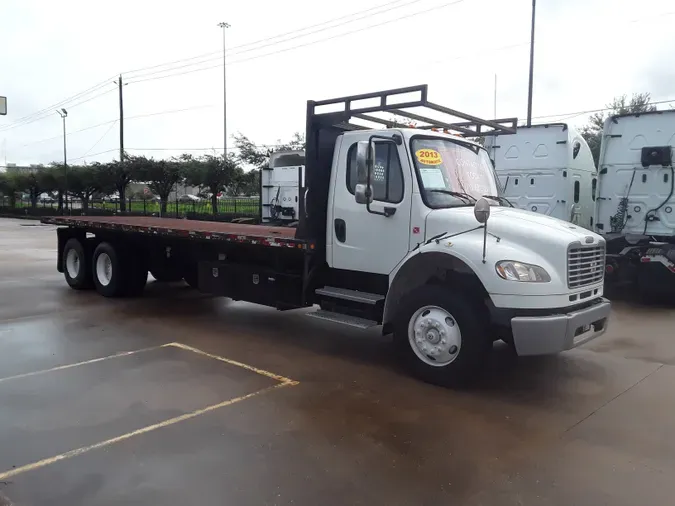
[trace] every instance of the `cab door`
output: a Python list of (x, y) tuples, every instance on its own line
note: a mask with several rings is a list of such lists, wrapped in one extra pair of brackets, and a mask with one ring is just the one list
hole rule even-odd
[[(356, 167), (356, 146), (358, 141), (368, 140), (370, 133), (359, 135), (348, 135), (343, 140), (336, 169), (337, 173), (334, 179), (332, 224), (332, 235), (328, 242), (332, 248), (329, 263), (332, 268), (388, 275), (409, 252), (410, 236), (409, 232), (412, 194), (412, 175), (405, 146), (383, 140), (375, 141), (375, 156), (372, 176), (373, 200), (368, 211), (367, 206), (356, 202), (354, 193), (357, 180)], [(393, 136), (395, 132), (384, 134)]]

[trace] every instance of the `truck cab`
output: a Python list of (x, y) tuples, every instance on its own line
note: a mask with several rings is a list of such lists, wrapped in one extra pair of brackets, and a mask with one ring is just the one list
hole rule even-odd
[(611, 116), (605, 121), (600, 154), (598, 194), (595, 221), (596, 231), (606, 239), (608, 244), (608, 272), (612, 282), (637, 285), (642, 294), (650, 298), (655, 295), (672, 297), (675, 292), (675, 186), (675, 173), (673, 167), (673, 150), (675, 146), (675, 111), (669, 110)]
[[(389, 91), (377, 96), (380, 106), (353, 111), (354, 103), (373, 96), (345, 97), (343, 113), (327, 113), (326, 122), (314, 108), (336, 102), (310, 103), (308, 125), (319, 125), (314, 132), (308, 128), (307, 171), (309, 216), (322, 216), (326, 272), (313, 300), (322, 307), (314, 316), (355, 325), (383, 324), (384, 332), (393, 332), (396, 343), (426, 377), (462, 375), (465, 367), (473, 367), (495, 338), (507, 341), (521, 355), (556, 353), (578, 345), (605, 333), (610, 305), (603, 295), (605, 242), (601, 237), (580, 226), (534, 212), (511, 208), (503, 198), (487, 150), (466, 137), (514, 133), (515, 119), (486, 121), (428, 102), (424, 88), (421, 101), (411, 103), (466, 120), (458, 123), (449, 123), (406, 111), (401, 105), (388, 108)], [(371, 114), (392, 109), (395, 114), (413, 119), (421, 126), (412, 129)], [(379, 129), (349, 128), (351, 118), (364, 119), (387, 126)], [(324, 216), (316, 211), (323, 208), (312, 196), (322, 195), (321, 187), (327, 194)], [(467, 345), (466, 358), (456, 363), (458, 350)], [(323, 182), (315, 168), (326, 166)]]
[(505, 195), (515, 206), (573, 223), (589, 230), (593, 230), (595, 199), (595, 191), (597, 183), (597, 172), (591, 151), (580, 132), (570, 125), (563, 123), (552, 123), (518, 128), (515, 134), (493, 136), (486, 139), (485, 146), (492, 159)]
[(261, 222), (285, 226), (295, 224), (299, 218), (299, 189), (304, 183), (305, 157), (304, 151), (296, 150), (274, 152), (270, 157), (268, 166), (263, 168), (261, 172), (260, 183), (261, 209)]

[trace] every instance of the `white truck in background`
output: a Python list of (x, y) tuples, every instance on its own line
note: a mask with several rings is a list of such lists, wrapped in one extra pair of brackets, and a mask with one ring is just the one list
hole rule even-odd
[(261, 207), (261, 222), (267, 224), (286, 225), (297, 224), (299, 217), (299, 189), (304, 186), (305, 152), (299, 150), (289, 151), (278, 151), (271, 155), (268, 166), (261, 171), (260, 183)]
[(599, 163), (599, 178), (595, 219), (595, 230), (606, 238), (608, 249), (606, 272), (608, 281), (636, 284), (642, 295), (675, 294), (675, 175), (673, 167), (673, 148), (675, 144), (675, 110), (611, 116), (605, 121)]
[(597, 182), (597, 173), (592, 154), (585, 140), (575, 128), (564, 123), (554, 123), (517, 128), (516, 134), (488, 137), (485, 146), (493, 162), (505, 196), (516, 207), (556, 218), (573, 223), (589, 230), (593, 230), (594, 192)]

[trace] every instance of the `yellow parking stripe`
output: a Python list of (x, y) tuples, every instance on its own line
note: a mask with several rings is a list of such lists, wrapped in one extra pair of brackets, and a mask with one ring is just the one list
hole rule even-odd
[(0, 474), (0, 481), (5, 481), (18, 475), (24, 473), (45, 467), (55, 463), (61, 461), (87, 453), (91, 451), (109, 446), (149, 432), (179, 423), (216, 410), (268, 392), (272, 390), (295, 384), (297, 382), (287, 381), (267, 388), (213, 405), (154, 424), (101, 442), (73, 450), (48, 458), (36, 462), (12, 469)]

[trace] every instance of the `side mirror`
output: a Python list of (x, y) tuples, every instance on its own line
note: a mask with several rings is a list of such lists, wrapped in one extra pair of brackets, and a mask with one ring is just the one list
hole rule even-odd
[(355, 199), (358, 204), (369, 204), (373, 202), (372, 188), (365, 184), (357, 184), (355, 187)]
[(490, 214), (490, 205), (488, 201), (484, 198), (480, 198), (475, 204), (474, 209), (474, 215), (476, 219), (479, 223), (484, 224), (488, 221)]
[(355, 187), (355, 199), (358, 204), (368, 204), (372, 202), (373, 198), (372, 183), (372, 172), (373, 162), (375, 158), (375, 148), (374, 143), (367, 141), (358, 141), (356, 147), (356, 159), (357, 183)]

